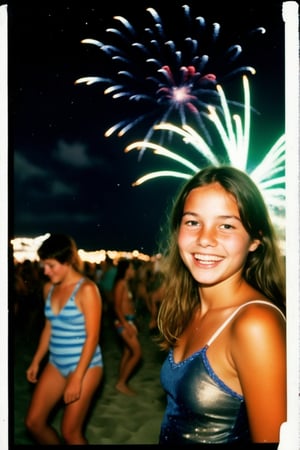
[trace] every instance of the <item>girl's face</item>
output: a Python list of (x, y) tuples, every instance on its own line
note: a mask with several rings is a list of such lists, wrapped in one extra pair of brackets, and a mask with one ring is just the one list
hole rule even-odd
[(42, 261), (42, 265), (44, 269), (44, 274), (49, 277), (50, 281), (55, 284), (59, 283), (63, 281), (68, 271), (69, 271), (70, 265), (65, 263), (63, 264), (58, 261), (55, 259), (50, 258)]
[(221, 282), (241, 273), (249, 251), (253, 251), (259, 246), (259, 240), (252, 240), (241, 222), (237, 204), (235, 198), (218, 183), (211, 184), (193, 189), (188, 195), (186, 199), (178, 236), (178, 246), (182, 260), (196, 281), (203, 286), (210, 286)]

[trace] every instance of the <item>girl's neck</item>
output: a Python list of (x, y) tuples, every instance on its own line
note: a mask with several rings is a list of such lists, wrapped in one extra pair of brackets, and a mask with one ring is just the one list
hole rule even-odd
[(71, 285), (76, 284), (82, 277), (82, 275), (78, 272), (73, 269), (72, 268), (68, 274), (67, 273), (64, 279), (63, 278), (59, 284), (62, 288), (67, 287)]
[(199, 286), (199, 293), (201, 301), (201, 309), (207, 310), (212, 309), (225, 308), (229, 307), (238, 306), (243, 303), (252, 299), (256, 299), (259, 294), (256, 290), (249, 285), (244, 279), (240, 278), (236, 279), (235, 278), (231, 279), (228, 279), (223, 282), (213, 286)]

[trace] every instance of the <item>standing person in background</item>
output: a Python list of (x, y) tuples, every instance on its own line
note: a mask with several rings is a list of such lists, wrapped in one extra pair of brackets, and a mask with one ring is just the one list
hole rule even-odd
[(134, 395), (135, 393), (128, 385), (128, 381), (134, 370), (140, 361), (142, 356), (141, 346), (138, 337), (138, 331), (135, 322), (135, 307), (132, 292), (130, 286), (130, 282), (133, 278), (135, 274), (135, 270), (132, 261), (123, 259), (125, 260), (119, 260), (113, 290), (114, 308), (116, 319), (114, 322), (116, 329), (123, 342), (123, 352), (121, 358), (119, 369), (119, 377), (115, 388), (122, 393), (128, 395)]
[(116, 275), (117, 269), (113, 262), (113, 260), (107, 256), (105, 260), (102, 264), (103, 271), (98, 284), (103, 301), (104, 311), (110, 313), (113, 308), (113, 297), (112, 293), (114, 281)]
[(163, 298), (164, 294), (164, 275), (162, 271), (153, 271), (151, 282), (149, 285), (149, 303), (150, 314), (149, 331), (156, 331), (157, 327), (157, 319), (159, 308)]
[(161, 347), (170, 351), (161, 369), (161, 381), (167, 395), (167, 404), (161, 427), (159, 444), (228, 443), (278, 443), (281, 424), (286, 420), (286, 355), (285, 332), (285, 283), (283, 263), (266, 206), (258, 189), (246, 174), (232, 167), (209, 167), (199, 172), (184, 186), (175, 203), (171, 219), (171, 226), (164, 298), (159, 310), (158, 323), (162, 338)]
[[(61, 234), (53, 234), (45, 240), (39, 249), (38, 254), (43, 265), (45, 274), (50, 280), (44, 285), (45, 311), (45, 325), (41, 334), (38, 346), (31, 363), (26, 372), (28, 381), (36, 384), (25, 422), (28, 429), (38, 444), (61, 445), (61, 440), (57, 432), (48, 423), (49, 415), (61, 399), (65, 402), (61, 428), (62, 436), (65, 444), (87, 444), (83, 432), (84, 422), (94, 395), (100, 383), (103, 373), (102, 353), (99, 344), (102, 309), (101, 299), (98, 288), (93, 281), (83, 276), (80, 268), (81, 264), (75, 242), (71, 237)], [(40, 364), (49, 351), (49, 360), (39, 376)]]

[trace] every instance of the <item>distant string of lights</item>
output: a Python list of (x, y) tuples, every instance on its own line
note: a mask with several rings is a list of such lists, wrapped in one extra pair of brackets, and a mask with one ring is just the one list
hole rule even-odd
[[(79, 248), (78, 253), (82, 261), (91, 263), (92, 264), (100, 264), (108, 258), (114, 261), (116, 261), (122, 258), (131, 259), (136, 259), (147, 262), (158, 257), (158, 255), (152, 256), (142, 253), (137, 250), (130, 251), (110, 250), (100, 249), (102, 250), (87, 251)], [(39, 258), (37, 252), (43, 241), (49, 237), (50, 233), (45, 234), (34, 238), (21, 237), (17, 237), (11, 240), (11, 244), (13, 249), (13, 253), (14, 261), (18, 263), (23, 263), (26, 259), (32, 262), (39, 261)]]

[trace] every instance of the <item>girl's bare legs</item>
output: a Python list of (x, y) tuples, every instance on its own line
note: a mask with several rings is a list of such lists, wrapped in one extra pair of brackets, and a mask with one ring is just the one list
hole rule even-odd
[(125, 342), (125, 346), (122, 357), (120, 365), (119, 373), (119, 377), (118, 381), (116, 385), (116, 389), (125, 394), (129, 395), (133, 395), (136, 393), (131, 389), (127, 385), (128, 380), (134, 369), (140, 360), (142, 355), (140, 343), (136, 335), (128, 336), (128, 335), (125, 329), (121, 335)]
[[(39, 444), (46, 445), (61, 445), (62, 442), (57, 433), (47, 422), (50, 413), (59, 400), (62, 398), (66, 383), (66, 380), (54, 366), (48, 364), (42, 373), (33, 395), (32, 399), (25, 422), (28, 429)], [(61, 426), (63, 438), (67, 444), (86, 444), (87, 442), (83, 435), (82, 427), (93, 396), (102, 378), (103, 369), (99, 367), (95, 367), (87, 370), (82, 385), (81, 395), (79, 400), (73, 403), (66, 405)]]
[(32, 398), (25, 421), (25, 425), (34, 438), (39, 444), (46, 445), (46, 444), (53, 445), (61, 445), (61, 441), (57, 433), (48, 423), (48, 418), (50, 413), (62, 396), (66, 384), (66, 380), (52, 364), (47, 364), (43, 371), (35, 388)]
[(94, 394), (102, 379), (103, 369), (99, 367), (95, 367), (87, 370), (82, 383), (82, 388), (80, 398), (76, 401), (65, 406), (65, 410), (62, 422), (62, 433), (65, 443), (69, 445), (87, 444), (88, 443), (83, 434), (83, 430), (84, 422)]
[(131, 355), (131, 351), (127, 344), (124, 344), (123, 352), (122, 354), (120, 363), (119, 368), (119, 374), (123, 373), (127, 364), (129, 359), (130, 359)]

